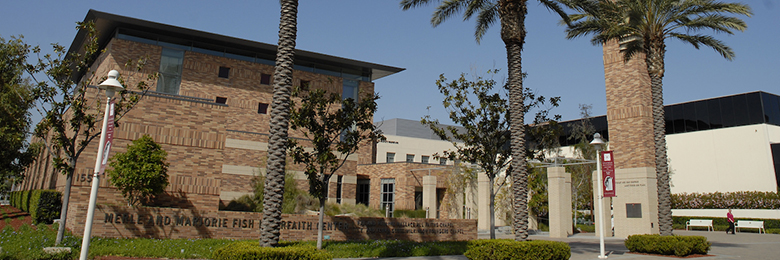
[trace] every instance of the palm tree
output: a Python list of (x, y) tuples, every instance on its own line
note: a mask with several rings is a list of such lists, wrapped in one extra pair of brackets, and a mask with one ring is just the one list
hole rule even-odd
[(659, 229), (661, 235), (672, 235), (671, 201), (665, 137), (665, 121), (664, 117), (662, 83), (665, 69), (664, 60), (666, 48), (665, 41), (670, 37), (692, 45), (697, 49), (701, 46), (708, 46), (730, 61), (735, 57), (732, 49), (720, 41), (711, 36), (697, 33), (703, 30), (709, 29), (717, 33), (733, 34), (734, 30), (744, 31), (748, 25), (742, 20), (728, 14), (752, 16), (751, 8), (746, 5), (738, 3), (724, 3), (710, 0), (574, 0), (565, 4), (580, 13), (569, 16), (572, 21), (566, 31), (569, 39), (587, 35), (593, 35), (591, 42), (596, 45), (619, 41), (625, 62), (636, 57), (644, 57), (649, 77), (652, 96), (653, 126), (658, 193)]
[(286, 153), (290, 112), (290, 99), (292, 88), (292, 82), (294, 51), (296, 43), (297, 25), (297, 14), (298, 0), (280, 0), (281, 6), (281, 11), (279, 36), (275, 70), (274, 75), (274, 93), (272, 102), (266, 182), (264, 190), (262, 229), (259, 244), (265, 247), (272, 247), (279, 243), (282, 206), (285, 179)]
[[(507, 50), (508, 72), (507, 86), (509, 90), (510, 115), (509, 119), (511, 136), (510, 146), (512, 151), (512, 160), (510, 169), (514, 198), (513, 206), (515, 239), (520, 241), (526, 239), (528, 235), (527, 229), (528, 209), (527, 197), (528, 193), (527, 185), (528, 173), (525, 160), (525, 146), (524, 115), (527, 109), (524, 103), (526, 97), (523, 93), (523, 85), (521, 57), (524, 41), (526, 34), (524, 22), (527, 11), (527, 0), (436, 0), (441, 3), (433, 14), (431, 21), (433, 26), (437, 26), (449, 18), (463, 11), (464, 19), (469, 19), (473, 16), (477, 15), (477, 23), (475, 31), (476, 39), (478, 43), (491, 25), (500, 20), (501, 30), (500, 34)], [(405, 10), (427, 4), (435, 0), (401, 0), (401, 7)], [(558, 13), (565, 20), (569, 19), (555, 1), (545, 0), (539, 0), (545, 7)]]

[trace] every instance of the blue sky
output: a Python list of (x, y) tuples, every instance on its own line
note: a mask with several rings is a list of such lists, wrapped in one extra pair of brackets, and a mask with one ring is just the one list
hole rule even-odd
[[(417, 120), (428, 113), (446, 123), (450, 122), (441, 104), (442, 97), (434, 83), (440, 73), (453, 80), (462, 73), (481, 74), (492, 68), (503, 69), (496, 80), (502, 82), (506, 74), (506, 51), (499, 35), (499, 26), (495, 25), (478, 45), (474, 38), (474, 21), (456, 17), (433, 29), (429, 21), (435, 5), (404, 11), (399, 8), (399, 1), (381, 0), (342, 0), (336, 1), (300, 0), (297, 48), (310, 51), (403, 68), (405, 71), (375, 81), (377, 91), (381, 97), (375, 120), (401, 118)], [(68, 47), (75, 34), (75, 22), (83, 20), (89, 9), (276, 45), (279, 19), (279, 5), (277, 0), (251, 1), (145, 1), (88, 1), (84, 0), (64, 1), (20, 0), (4, 2), (0, 14), (0, 36), (7, 39), (14, 35), (24, 35), (27, 42), (50, 51), (49, 43), (57, 42)], [(751, 0), (746, 2), (753, 8), (754, 14), (751, 18), (742, 17), (748, 24), (748, 31), (734, 35), (715, 35), (736, 51), (736, 60), (728, 61), (710, 49), (699, 49), (673, 41), (667, 42), (666, 75), (664, 79), (665, 103), (670, 104), (761, 90), (780, 95), (780, 0)], [(580, 118), (578, 104), (593, 105), (592, 115), (606, 114), (606, 104), (601, 47), (591, 45), (588, 38), (566, 40), (557, 16), (530, 0), (526, 24), (528, 34), (523, 54), (523, 70), (529, 74), (524, 84), (540, 95), (562, 97), (561, 105), (552, 111), (567, 120)]]

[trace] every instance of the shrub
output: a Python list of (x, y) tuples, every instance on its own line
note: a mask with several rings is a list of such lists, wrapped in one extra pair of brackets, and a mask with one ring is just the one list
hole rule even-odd
[(34, 190), (31, 194), (29, 206), (29, 212), (34, 223), (42, 223), (51, 224), (55, 218), (56, 218), (60, 215), (61, 207), (61, 193), (55, 190)]
[(333, 258), (327, 252), (315, 250), (316, 248), (309, 246), (293, 246), (269, 248), (264, 247), (260, 247), (256, 241), (244, 241), (234, 243), (218, 249), (214, 252), (213, 257), (216, 260), (275, 260), (300, 259), (325, 260)]
[(649, 235), (630, 235), (625, 242), (625, 246), (632, 252), (667, 255), (686, 256), (693, 254), (707, 254), (711, 245), (704, 236), (671, 236)]
[[(395, 210), (393, 213), (395, 218), (426, 218), (426, 211), (424, 210)], [(435, 214), (435, 211), (430, 213)]]
[(672, 194), (672, 208), (677, 209), (726, 209), (730, 208), (749, 209), (780, 209), (780, 194), (775, 192), (741, 191), (739, 192), (731, 192), (723, 193), (719, 192), (711, 193), (690, 193)]
[(526, 259), (569, 259), (571, 252), (569, 245), (563, 242), (553, 241), (527, 241), (521, 242), (505, 239), (499, 240), (481, 240), (473, 241), (464, 255), (469, 259), (474, 260)]

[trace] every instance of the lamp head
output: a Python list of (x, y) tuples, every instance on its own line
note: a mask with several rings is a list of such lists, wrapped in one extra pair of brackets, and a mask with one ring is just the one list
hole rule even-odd
[(594, 146), (598, 149), (599, 149), (606, 143), (601, 139), (601, 135), (599, 133), (595, 133), (594, 136), (594, 138), (592, 142), (589, 143)]
[(106, 95), (110, 98), (114, 96), (116, 92), (120, 92), (124, 89), (120, 82), (117, 79), (118, 75), (119, 77), (119, 72), (116, 70), (111, 70), (108, 74), (108, 79), (107, 79), (98, 85), (99, 89), (107, 90), (106, 91)]

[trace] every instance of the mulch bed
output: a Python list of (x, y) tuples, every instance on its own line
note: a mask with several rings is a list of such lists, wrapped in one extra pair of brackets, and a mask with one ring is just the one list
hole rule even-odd
[(10, 226), (17, 230), (24, 225), (32, 225), (32, 220), (29, 214), (9, 205), (0, 205), (0, 230), (6, 227), (6, 226)]

